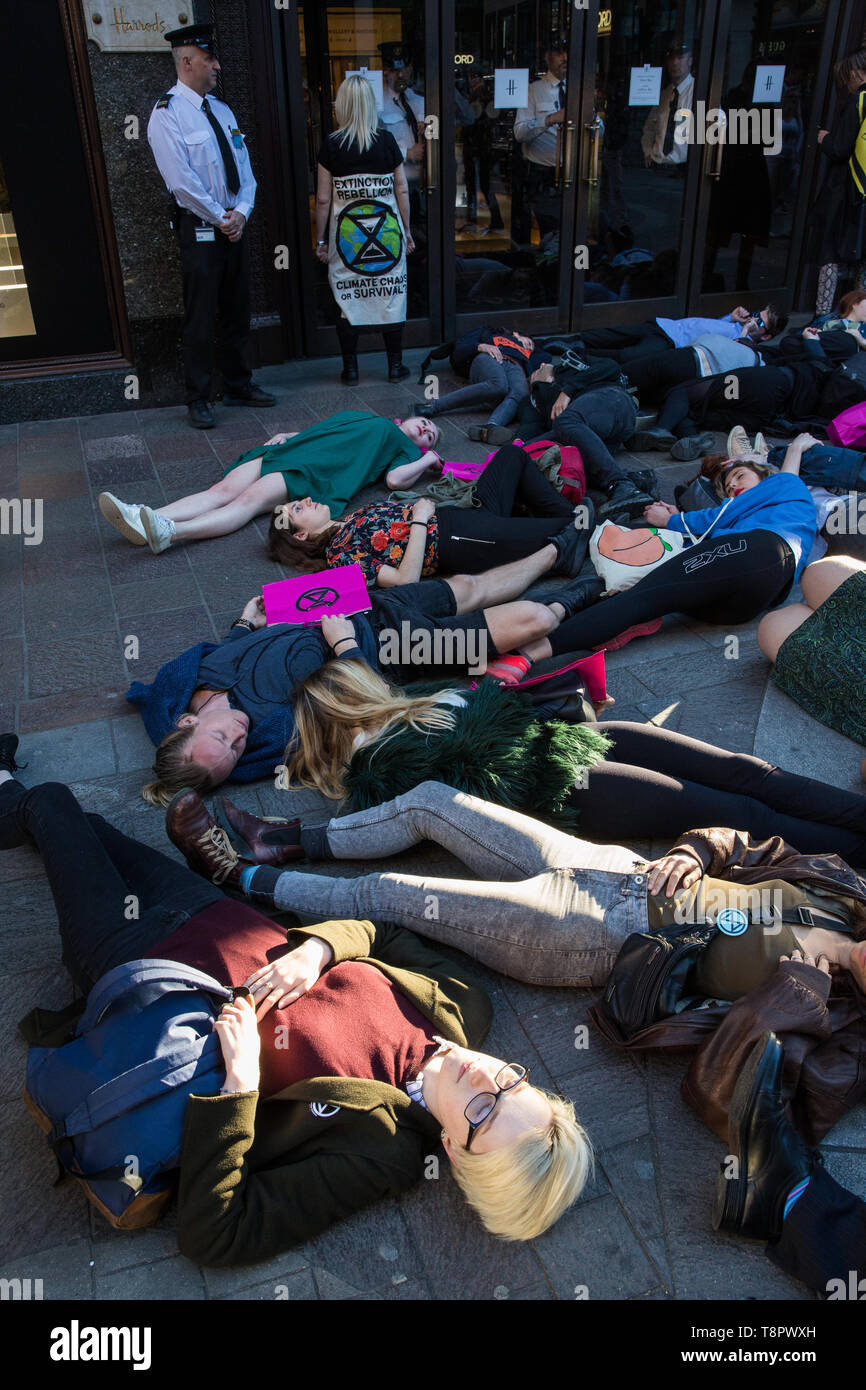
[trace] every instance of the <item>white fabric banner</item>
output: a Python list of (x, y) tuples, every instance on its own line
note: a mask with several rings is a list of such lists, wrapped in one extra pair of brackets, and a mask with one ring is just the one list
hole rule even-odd
[(329, 282), (338, 307), (353, 326), (396, 324), (405, 321), (407, 280), (405, 238), (394, 190), (394, 173), (372, 174), (334, 176), (329, 239)]

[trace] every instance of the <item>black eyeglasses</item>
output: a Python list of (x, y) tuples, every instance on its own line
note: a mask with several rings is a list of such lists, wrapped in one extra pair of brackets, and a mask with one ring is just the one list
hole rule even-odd
[(464, 1150), (469, 1151), (476, 1131), (491, 1115), (499, 1101), (500, 1095), (513, 1089), (529, 1078), (530, 1071), (519, 1064), (507, 1064), (495, 1075), (494, 1082), (498, 1092), (481, 1092), (473, 1096), (465, 1108), (464, 1115), (469, 1125), (469, 1136)]

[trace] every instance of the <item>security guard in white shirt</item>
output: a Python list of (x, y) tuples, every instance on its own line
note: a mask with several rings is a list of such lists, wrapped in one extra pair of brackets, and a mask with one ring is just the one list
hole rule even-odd
[(217, 314), (221, 317), (220, 365), (224, 381), (226, 405), (273, 406), (276, 398), (252, 382), (248, 354), (250, 318), (250, 261), (246, 225), (253, 208), (257, 187), (242, 134), (230, 107), (209, 95), (216, 86), (220, 66), (216, 57), (212, 25), (199, 23), (167, 33), (178, 77), (177, 83), (155, 104), (146, 133), (160, 172), (177, 205), (175, 221), (179, 236), (185, 314), (183, 343), (189, 423), (198, 429), (212, 428), (216, 422), (210, 402)]
[[(541, 236), (560, 228), (560, 194), (554, 183), (554, 174), (557, 163), (562, 124), (565, 118), (566, 96), (567, 48), (565, 42), (554, 37), (543, 54), (548, 70), (528, 87), (528, 107), (517, 110), (513, 130), (515, 140), (521, 145), (525, 161), (524, 194), (527, 206), (534, 213)], [(528, 218), (519, 219), (525, 229), (518, 239), (529, 241)]]
[(691, 110), (693, 106), (694, 80), (691, 72), (693, 57), (690, 43), (675, 39), (665, 52), (665, 68), (668, 81), (661, 92), (658, 105), (650, 110), (645, 121), (641, 142), (646, 166), (677, 171), (683, 175), (689, 150), (689, 145), (676, 139), (677, 124), (676, 113), (680, 110)]

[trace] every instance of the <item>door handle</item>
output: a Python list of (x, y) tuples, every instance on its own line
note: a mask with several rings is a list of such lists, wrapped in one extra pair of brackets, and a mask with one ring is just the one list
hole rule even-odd
[(710, 147), (708, 147), (708, 163), (707, 176), (714, 180), (719, 180), (721, 174), (724, 146), (720, 141), (710, 154)]
[(597, 186), (599, 182), (600, 139), (602, 123), (599, 117), (595, 115), (592, 121), (584, 127), (590, 136), (586, 182), (591, 186)]
[(576, 128), (574, 122), (569, 120), (566, 125), (564, 156), (564, 171), (563, 188), (571, 187), (574, 180), (573, 157), (573, 135)]
[(439, 138), (439, 118), (435, 115), (429, 115), (424, 118), (425, 160), (425, 192), (436, 191), (434, 157), (434, 144), (438, 146)]

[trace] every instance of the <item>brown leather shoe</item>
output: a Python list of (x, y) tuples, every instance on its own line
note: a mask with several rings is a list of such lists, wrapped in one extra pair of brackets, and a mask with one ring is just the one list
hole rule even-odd
[(245, 865), (231, 844), (224, 830), (219, 827), (197, 792), (187, 789), (176, 794), (167, 808), (166, 817), (166, 832), (170, 840), (181, 852), (192, 870), (216, 884), (224, 887), (239, 888), (241, 871)]
[(306, 857), (299, 840), (300, 819), (289, 820), (276, 817), (257, 817), (237, 807), (225, 796), (220, 796), (222, 814), (219, 818), (220, 823), (229, 836), (234, 847), (244, 859), (250, 862), (278, 867)]

